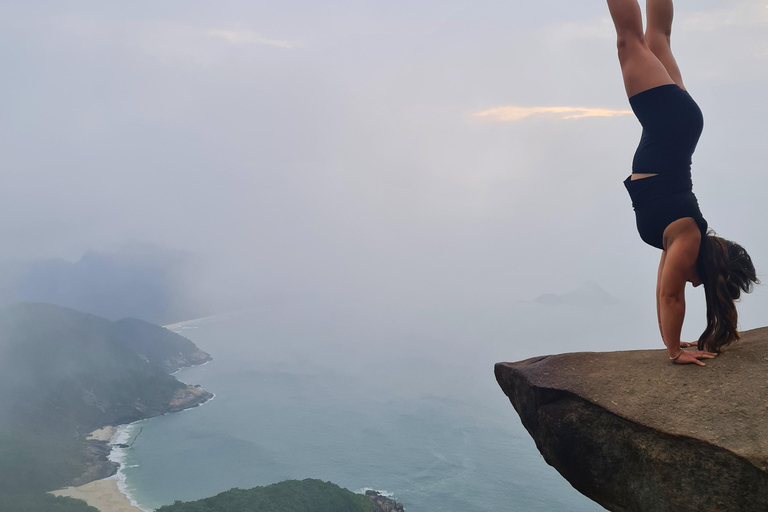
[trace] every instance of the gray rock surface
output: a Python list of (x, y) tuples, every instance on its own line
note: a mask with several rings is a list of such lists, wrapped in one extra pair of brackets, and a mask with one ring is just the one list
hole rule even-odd
[(704, 367), (671, 364), (665, 349), (601, 353), (576, 353), (539, 357), (515, 363), (498, 363), (495, 369), (496, 377), (546, 461), (559, 471), (576, 489), (609, 510), (627, 512), (715, 511), (768, 512), (768, 327), (743, 333), (742, 339)]

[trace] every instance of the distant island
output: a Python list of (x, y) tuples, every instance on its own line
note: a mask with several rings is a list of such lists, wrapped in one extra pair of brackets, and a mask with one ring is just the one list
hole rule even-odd
[(546, 305), (564, 305), (595, 306), (602, 306), (618, 304), (619, 300), (615, 297), (607, 292), (596, 283), (592, 281), (588, 281), (583, 285), (576, 289), (560, 295), (549, 293), (540, 295), (533, 300), (533, 302)]

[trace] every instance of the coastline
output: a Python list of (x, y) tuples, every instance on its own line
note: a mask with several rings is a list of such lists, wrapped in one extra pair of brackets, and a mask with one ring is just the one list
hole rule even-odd
[[(84, 440), (101, 452), (84, 475), (77, 479), (86, 483), (67, 487), (48, 492), (55, 496), (64, 496), (82, 500), (102, 512), (152, 512), (141, 508), (131, 495), (126, 484), (126, 475), (124, 474), (126, 451), (141, 431), (135, 437), (131, 427), (154, 416), (149, 416), (130, 423), (116, 426), (106, 425), (86, 435)], [(201, 388), (184, 383), (186, 387), (175, 394), (163, 415), (193, 409), (211, 401), (216, 395)], [(107, 470), (104, 466), (111, 466), (111, 470)], [(100, 473), (100, 477), (92, 478)], [(200, 365), (192, 365), (184, 368)]]
[[(131, 423), (117, 426), (105, 426), (90, 433), (86, 436), (86, 440), (107, 444), (110, 449), (107, 460), (116, 466), (116, 470), (109, 476), (76, 486), (70, 486), (49, 492), (49, 494), (80, 499), (102, 512), (152, 512), (141, 508), (131, 495), (126, 484), (126, 477), (123, 471), (125, 467), (125, 452), (138, 434), (134, 437), (131, 427), (149, 418), (145, 418)], [(212, 393), (210, 398), (201, 403), (185, 404), (171, 404), (172, 409), (164, 414), (180, 412), (202, 406), (216, 397)], [(205, 392), (201, 388), (187, 387), (195, 390), (194, 398)]]
[(214, 314), (173, 323), (162, 325), (162, 327), (173, 331), (177, 329), (183, 328), (195, 323), (200, 322), (227, 318), (233, 316), (247, 312), (264, 309), (264, 306), (252, 306), (254, 307), (245, 308), (237, 310)]
[(86, 439), (108, 443), (111, 448), (108, 458), (109, 462), (117, 462), (119, 465), (116, 473), (106, 478), (99, 479), (79, 486), (72, 486), (49, 492), (53, 495), (69, 497), (82, 500), (91, 506), (103, 512), (147, 512), (137, 506), (127, 493), (125, 487), (120, 485), (124, 477), (121, 473), (123, 465), (121, 461), (123, 448), (116, 445), (128, 440), (124, 438), (130, 424), (117, 426), (105, 426), (87, 435)]
[(49, 492), (56, 496), (64, 496), (82, 500), (88, 504), (102, 512), (146, 512), (139, 508), (134, 506), (126, 495), (122, 493), (118, 487), (118, 480), (113, 477), (94, 481), (78, 487), (69, 487), (59, 490)]
[(173, 330), (187, 325), (193, 323), (213, 319), (222, 315), (212, 315), (191, 319), (170, 324), (162, 325), (162, 327), (169, 330)]

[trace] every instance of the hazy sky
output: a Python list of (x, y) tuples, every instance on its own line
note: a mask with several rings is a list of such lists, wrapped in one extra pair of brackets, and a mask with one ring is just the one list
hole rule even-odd
[[(303, 288), (414, 302), (517, 300), (548, 291), (563, 292), (591, 278), (620, 298), (640, 296), (651, 311), (659, 252), (640, 241), (624, 185), (641, 127), (628, 110), (615, 51), (614, 34), (604, 1), (318, 1), (35, 1), (0, 0), (0, 156), (2, 163), (0, 195), (0, 260), (59, 257), (75, 260), (87, 249), (111, 250), (130, 240), (201, 253), (215, 263), (222, 281), (274, 290)], [(747, 247), (765, 281), (768, 266), (766, 132), (768, 113), (768, 0), (678, 0), (673, 46), (687, 86), (705, 114), (705, 130), (694, 158), (694, 183), (703, 214), (713, 228)], [(744, 321), (750, 326), (768, 324), (766, 292), (757, 291)]]

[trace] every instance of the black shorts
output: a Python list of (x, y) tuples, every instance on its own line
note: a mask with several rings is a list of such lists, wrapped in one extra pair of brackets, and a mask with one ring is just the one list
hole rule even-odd
[(632, 169), (634, 173), (646, 173), (658, 175), (632, 181), (629, 176), (624, 183), (631, 197), (636, 216), (637, 229), (644, 242), (663, 250), (663, 233), (667, 226), (680, 218), (693, 217), (702, 232), (703, 241), (708, 226), (700, 211), (697, 199), (694, 194), (690, 170), (692, 156), (703, 128), (703, 119), (700, 109), (688, 93), (673, 83), (650, 89), (631, 97), (629, 101), (635, 114), (643, 127), (642, 137), (634, 157)]
[(703, 128), (703, 116), (698, 106), (688, 93), (675, 84), (670, 84), (649, 89), (631, 97), (629, 101), (633, 111), (643, 127), (641, 139), (633, 160), (632, 173), (651, 173), (660, 174), (690, 171), (693, 155)]

